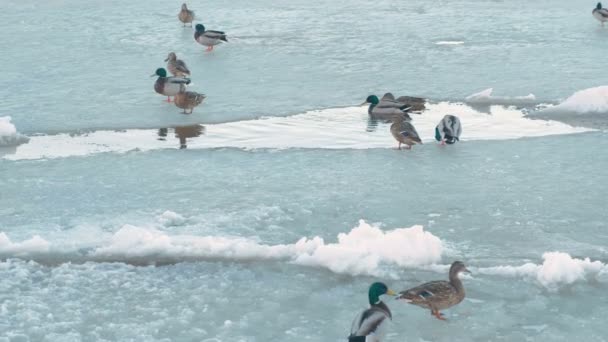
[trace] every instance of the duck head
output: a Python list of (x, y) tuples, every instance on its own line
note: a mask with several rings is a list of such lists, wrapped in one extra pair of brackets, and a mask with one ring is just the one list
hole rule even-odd
[(601, 10), (603, 7), (601, 3), (602, 2), (598, 2), (596, 6), (596, 10)]
[(471, 273), (466, 267), (463, 262), (459, 261), (456, 261), (452, 263), (452, 264), (449, 272), (450, 278), (455, 277), (457, 277), (459, 273)]
[(165, 62), (170, 61), (174, 61), (178, 58), (176, 58), (176, 54), (173, 52), (171, 52), (165, 60)]
[(195, 26), (195, 30), (198, 32), (203, 33), (205, 32), (205, 29), (204, 25), (200, 24), (198, 24)]
[(378, 298), (382, 295), (390, 295), (395, 297), (396, 293), (388, 288), (385, 284), (380, 282), (376, 282), (371, 285), (368, 292), (369, 301), (370, 305), (378, 304), (380, 302), (380, 298)]
[(188, 10), (187, 5), (186, 3), (183, 3), (181, 7), (181, 9), (185, 11)]
[(162, 77), (167, 77), (167, 73), (165, 69), (163, 68), (158, 68), (155, 73), (156, 74), (151, 75), (151, 77), (157, 76)]
[(367, 104), (368, 103), (376, 105), (379, 103), (379, 100), (377, 96), (375, 95), (371, 95), (366, 98), (366, 100), (361, 105)]

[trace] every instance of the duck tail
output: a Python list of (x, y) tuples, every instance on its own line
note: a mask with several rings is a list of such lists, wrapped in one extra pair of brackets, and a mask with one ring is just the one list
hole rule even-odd
[(405, 112), (411, 109), (412, 107), (411, 105), (407, 104), (406, 104), (400, 107), (401, 112), (402, 111)]
[(220, 38), (220, 40), (225, 41), (223, 42), (228, 42), (227, 37), (226, 35), (222, 35)]

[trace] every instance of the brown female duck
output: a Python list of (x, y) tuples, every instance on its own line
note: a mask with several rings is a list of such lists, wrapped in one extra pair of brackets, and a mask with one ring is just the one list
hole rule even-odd
[(190, 27), (192, 27), (192, 23), (195, 17), (195, 15), (193, 11), (188, 9), (187, 5), (183, 2), (181, 9), (181, 10), (178, 15), (178, 19), (182, 22), (184, 27), (188, 22), (190, 25)]
[(432, 315), (441, 320), (445, 320), (440, 310), (449, 308), (461, 302), (465, 296), (465, 291), (462, 283), (458, 275), (462, 272), (470, 273), (462, 262), (456, 261), (451, 264), (449, 275), (449, 281), (432, 281), (399, 293), (397, 300), (401, 299), (405, 300), (411, 304), (430, 309)]
[(418, 144), (422, 144), (421, 140), (414, 126), (410, 122), (411, 119), (407, 113), (402, 114), (404, 115), (398, 115), (393, 118), (393, 123), (390, 128), (391, 133), (398, 142), (399, 143), (398, 147), (399, 151), (401, 148), (401, 144), (405, 144), (408, 150), (412, 148), (412, 145)]
[(171, 52), (165, 60), (167, 63), (167, 68), (172, 75), (178, 77), (190, 77), (191, 74), (190, 71), (183, 60), (177, 59), (176, 53)]
[[(183, 114), (191, 114), (196, 106), (200, 105), (206, 97), (206, 95), (191, 91), (182, 91), (175, 95), (174, 100), (175, 105), (179, 108), (184, 109)], [(189, 112), (186, 111), (189, 110)]]

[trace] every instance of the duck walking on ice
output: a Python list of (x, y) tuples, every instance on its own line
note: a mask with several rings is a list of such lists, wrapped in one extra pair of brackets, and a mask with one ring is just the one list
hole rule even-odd
[(471, 273), (460, 260), (452, 263), (449, 272), (449, 281), (432, 281), (410, 289), (400, 292), (396, 300), (405, 300), (411, 304), (430, 309), (432, 315), (441, 320), (446, 320), (440, 311), (451, 307), (461, 302), (465, 296), (465, 291), (462, 283), (458, 276), (462, 272)]

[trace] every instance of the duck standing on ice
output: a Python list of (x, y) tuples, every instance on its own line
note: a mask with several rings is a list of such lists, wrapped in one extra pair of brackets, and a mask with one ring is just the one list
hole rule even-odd
[(404, 300), (411, 304), (430, 309), (432, 315), (441, 320), (445, 320), (440, 310), (446, 309), (458, 304), (465, 298), (465, 291), (462, 283), (458, 276), (462, 272), (470, 273), (463, 263), (459, 261), (452, 262), (449, 272), (449, 281), (432, 281), (410, 289), (400, 292), (396, 300)]
[(406, 149), (410, 150), (414, 144), (422, 144), (421, 140), (415, 128), (411, 123), (411, 119), (407, 113), (406, 113), (401, 116), (394, 116), (393, 123), (390, 128), (391, 135), (398, 141), (398, 149), (401, 150), (401, 144), (405, 144), (407, 146)]
[(195, 27), (194, 39), (200, 44), (207, 47), (208, 52), (213, 50), (214, 46), (219, 44), (223, 41), (228, 42), (226, 34), (222, 31), (206, 30), (204, 25), (198, 23)]
[(189, 78), (173, 77), (167, 77), (167, 71), (163, 68), (158, 68), (155, 73), (150, 77), (158, 76), (158, 77), (154, 85), (154, 90), (159, 94), (167, 96), (167, 102), (171, 102), (170, 96), (176, 96), (177, 94), (186, 90), (186, 86), (191, 82)]
[(185, 27), (188, 22), (192, 28), (192, 23), (195, 17), (195, 15), (193, 11), (188, 9), (186, 3), (183, 3), (181, 9), (181, 10), (178, 15), (178, 19), (182, 22), (184, 27)]
[(173, 76), (180, 77), (190, 77), (190, 71), (184, 61), (177, 58), (176, 54), (172, 51), (165, 60), (167, 63), (167, 68)]
[(445, 115), (444, 117), (435, 128), (435, 139), (443, 145), (447, 143), (448, 144), (453, 144), (458, 141), (462, 131), (461, 124), (459, 118), (453, 115)]
[(182, 114), (192, 114), (194, 108), (202, 103), (206, 97), (204, 94), (191, 91), (187, 91), (183, 90), (176, 94), (174, 98), (174, 104), (179, 108), (183, 109)]
[(595, 9), (592, 11), (592, 15), (598, 20), (600, 21), (602, 26), (604, 26), (604, 22), (608, 21), (608, 9), (602, 7), (602, 6), (601, 2), (598, 2)]

